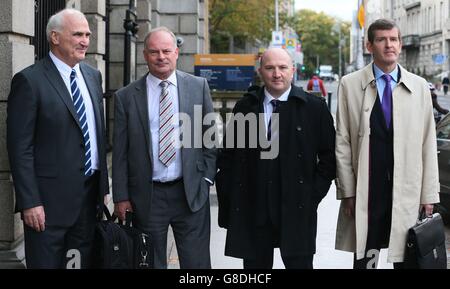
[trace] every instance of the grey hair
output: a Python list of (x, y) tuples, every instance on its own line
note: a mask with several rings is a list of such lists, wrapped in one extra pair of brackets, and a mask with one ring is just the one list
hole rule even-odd
[(50, 17), (47, 24), (46, 29), (47, 42), (51, 43), (51, 32), (54, 31), (60, 32), (63, 30), (64, 18), (66, 15), (70, 14), (79, 16), (87, 20), (84, 14), (78, 10), (70, 8), (68, 8), (60, 11)]
[(155, 28), (150, 31), (149, 32), (144, 39), (144, 49), (147, 50), (148, 50), (147, 43), (148, 39), (150, 38), (153, 33), (158, 32), (164, 32), (168, 33), (172, 37), (173, 41), (174, 48), (177, 48), (177, 39), (174, 33), (168, 28), (164, 26), (160, 26)]

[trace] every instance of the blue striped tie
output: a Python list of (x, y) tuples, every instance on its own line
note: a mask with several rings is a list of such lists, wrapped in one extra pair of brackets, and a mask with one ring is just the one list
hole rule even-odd
[(92, 174), (91, 153), (90, 142), (87, 118), (84, 102), (79, 88), (76, 81), (76, 72), (73, 68), (70, 77), (70, 84), (71, 88), (72, 98), (82, 131), (84, 140), (85, 150), (84, 165), (85, 163), (84, 175), (91, 176)]

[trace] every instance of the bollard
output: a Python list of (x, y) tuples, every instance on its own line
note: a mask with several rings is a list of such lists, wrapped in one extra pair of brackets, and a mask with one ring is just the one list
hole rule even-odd
[(328, 107), (331, 112), (331, 102), (332, 92), (328, 92)]

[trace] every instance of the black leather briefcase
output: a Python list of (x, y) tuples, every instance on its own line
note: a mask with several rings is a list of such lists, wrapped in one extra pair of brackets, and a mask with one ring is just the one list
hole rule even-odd
[(447, 259), (445, 243), (445, 238), (444, 225), (441, 217), (439, 213), (434, 213), (432, 216), (426, 217), (421, 216), (415, 225), (409, 229), (405, 250), (405, 268), (412, 269), (447, 269)]
[(94, 267), (106, 269), (149, 269), (153, 268), (153, 244), (149, 234), (142, 231), (131, 225), (131, 221), (132, 217), (131, 212), (127, 212), (125, 223), (121, 222), (115, 222), (116, 216), (112, 216), (109, 212), (108, 208), (104, 205), (103, 211), (107, 220), (100, 220), (96, 226), (96, 230), (94, 246)]

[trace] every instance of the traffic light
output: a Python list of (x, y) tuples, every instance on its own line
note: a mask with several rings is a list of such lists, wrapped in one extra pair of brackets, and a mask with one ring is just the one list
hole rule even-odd
[(301, 72), (305, 72), (306, 68), (307, 67), (303, 64), (301, 67)]
[(316, 69), (315, 72), (317, 74), (319, 74), (320, 70), (318, 69)]

